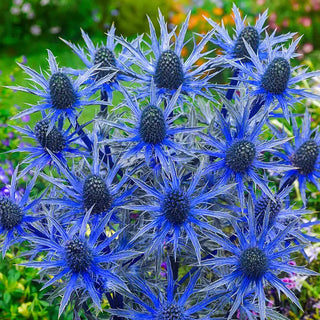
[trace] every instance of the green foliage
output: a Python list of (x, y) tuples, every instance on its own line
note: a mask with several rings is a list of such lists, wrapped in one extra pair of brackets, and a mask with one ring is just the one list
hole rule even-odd
[[(89, 28), (93, 23), (92, 12), (92, 0), (81, 0), (81, 6), (77, 0), (30, 0), (23, 2), (22, 0), (20, 5), (16, 5), (10, 0), (0, 2), (0, 20), (2, 25), (0, 29), (0, 36), (4, 45), (18, 45), (22, 42), (27, 42), (39, 38), (47, 39), (47, 41), (56, 41), (56, 34), (61, 31), (60, 35), (66, 35), (70, 38), (78, 37), (80, 22), (83, 29)], [(39, 32), (39, 35), (32, 35), (32, 29), (34, 34)]]
[[(41, 291), (41, 285), (37, 280), (39, 277), (37, 269), (18, 266), (24, 260), (20, 258), (12, 259), (23, 251), (20, 249), (13, 254), (12, 252), (8, 252), (5, 259), (0, 258), (0, 315), (1, 320), (47, 320), (58, 319), (58, 315), (59, 305), (53, 305), (48, 303), (45, 291)], [(65, 315), (60, 318), (62, 320), (71, 320), (72, 318), (70, 312), (66, 312)]]
[(158, 6), (166, 16), (168, 12), (169, 0), (154, 0), (151, 5), (150, 0), (112, 0), (108, 1), (102, 0), (83, 0), (79, 1), (75, 0), (38, 0), (18, 1), (8, 0), (6, 1), (0, 1), (0, 36), (2, 44), (6, 46), (16, 46), (18, 50), (22, 44), (26, 44), (41, 39), (45, 39), (49, 42), (55, 42), (58, 35), (69, 40), (77, 40), (80, 36), (80, 27), (90, 33), (104, 33), (114, 20), (119, 32), (125, 35), (133, 35), (144, 32), (148, 29), (148, 24), (145, 18), (147, 13), (153, 21), (157, 15)]
[(169, 6), (169, 0), (153, 0), (151, 3), (150, 0), (139, 0), (135, 1), (129, 0), (118, 0), (117, 3), (117, 9), (119, 14), (115, 18), (115, 22), (117, 29), (117, 33), (129, 36), (137, 35), (135, 34), (140, 33), (145, 33), (148, 29), (148, 24), (146, 18), (146, 13), (156, 26), (157, 25), (156, 21), (158, 14), (158, 7), (166, 17), (168, 16)]
[[(0, 124), (2, 124), (0, 127), (0, 162), (4, 162), (6, 160), (12, 160), (18, 163), (22, 159), (20, 154), (5, 154), (4, 152), (11, 150), (15, 146), (19, 145), (19, 137), (14, 129), (7, 125), (9, 119), (14, 116), (17, 112), (17, 108), (13, 102), (15, 93), (10, 89), (3, 87), (6, 85), (12, 85), (16, 73), (21, 71), (17, 65), (13, 65), (11, 72), (0, 76), (1, 80), (0, 93)], [(19, 58), (18, 61), (22, 63), (22, 58)], [(14, 124), (12, 120), (10, 124)]]

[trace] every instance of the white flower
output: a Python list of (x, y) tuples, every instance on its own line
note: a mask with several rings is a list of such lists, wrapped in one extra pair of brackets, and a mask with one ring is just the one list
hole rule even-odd
[(33, 35), (38, 36), (40, 35), (42, 31), (40, 26), (36, 25), (34, 25), (30, 27), (30, 33)]
[(12, 15), (19, 15), (20, 13), (20, 8), (16, 7), (11, 7), (10, 11)]
[(50, 3), (50, 0), (41, 0), (40, 2), (41, 6), (45, 6)]
[(52, 27), (50, 29), (50, 33), (52, 34), (56, 34), (60, 32), (61, 31), (61, 27), (57, 26)]
[(31, 4), (29, 3), (25, 3), (24, 5), (23, 3), (22, 9), (21, 9), (23, 13), (27, 13), (31, 11)]
[(310, 260), (311, 263), (312, 261), (317, 259), (318, 255), (320, 252), (320, 247), (316, 244), (314, 245), (312, 245), (306, 248), (305, 251)]

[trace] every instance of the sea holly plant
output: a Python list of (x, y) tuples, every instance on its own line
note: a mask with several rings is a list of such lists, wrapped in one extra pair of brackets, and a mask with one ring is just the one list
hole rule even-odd
[[(150, 34), (128, 41), (111, 26), (105, 44), (94, 44), (87, 33), (81, 29), (86, 48), (63, 40), (85, 64), (83, 69), (60, 68), (54, 55), (48, 50), (49, 71), (38, 72), (25, 65), (20, 65), (33, 82), (28, 86), (11, 88), (38, 96), (39, 103), (25, 107), (15, 118), (31, 114), (38, 117), (35, 126), (15, 126), (30, 142), (11, 151), (25, 154), (0, 200), (0, 226), (1, 248), (3, 256), (17, 244), (26, 244), (22, 265), (38, 269), (43, 288), (48, 290), (51, 302), (59, 307), (59, 316), (72, 310), (73, 319), (139, 319), (162, 320), (217, 319), (285, 319), (277, 299), (271, 305), (272, 291), (285, 296), (298, 308), (303, 308), (296, 293), (288, 287), (282, 277), (295, 275), (319, 276), (304, 264), (296, 265), (306, 256), (304, 248), (320, 240), (303, 232), (319, 223), (312, 218), (313, 211), (309, 204), (310, 189), (320, 191), (319, 172), (320, 133), (307, 109), (301, 114), (297, 113), (304, 98), (318, 99), (317, 95), (296, 85), (320, 74), (317, 70), (310, 73), (295, 60), (299, 38), (294, 34), (268, 34), (266, 12), (259, 16), (254, 25), (249, 25), (234, 4), (235, 28), (232, 35), (221, 25), (206, 19), (213, 28), (201, 36), (188, 33), (189, 13), (182, 25), (170, 28), (159, 11), (160, 36), (156, 32), (153, 22), (149, 19)], [(216, 83), (216, 74), (227, 68), (235, 70), (230, 83)], [(95, 107), (97, 116), (81, 124), (82, 110)], [(189, 57), (182, 56), (182, 50), (190, 40), (194, 45)], [(22, 179), (27, 181), (25, 191), (21, 195), (16, 186)], [(208, 49), (210, 42), (221, 48), (221, 56)], [(39, 193), (39, 181), (47, 187)]]

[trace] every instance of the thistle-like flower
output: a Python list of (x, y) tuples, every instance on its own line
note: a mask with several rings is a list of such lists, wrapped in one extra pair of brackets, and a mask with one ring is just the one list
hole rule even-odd
[(299, 250), (300, 246), (289, 245), (285, 247), (283, 241), (295, 225), (295, 221), (291, 222), (270, 241), (268, 241), (268, 236), (269, 230), (268, 226), (269, 220), (269, 214), (265, 215), (261, 231), (258, 231), (254, 214), (253, 202), (249, 198), (248, 207), (247, 227), (243, 229), (237, 221), (231, 221), (236, 234), (238, 244), (231, 242), (227, 236), (223, 237), (214, 236), (212, 239), (221, 246), (221, 249), (230, 253), (230, 255), (203, 261), (202, 264), (215, 268), (224, 267), (228, 267), (228, 273), (207, 288), (208, 291), (225, 285), (227, 289), (234, 293), (234, 300), (227, 319), (231, 319), (242, 303), (246, 295), (252, 291), (258, 300), (259, 308), (259, 315), (261, 319), (266, 319), (266, 308), (265, 303), (266, 299), (264, 289), (266, 281), (279, 292), (283, 292), (289, 298), (301, 309), (301, 306), (297, 298), (278, 277), (281, 272), (302, 274), (309, 275), (317, 275), (317, 273), (304, 268), (295, 266), (288, 264), (291, 253)]
[[(184, 62), (181, 56), (181, 52), (186, 43), (185, 38), (190, 16), (190, 12), (187, 16), (181, 28), (178, 37), (175, 33), (175, 28), (169, 33), (167, 29), (167, 25), (161, 12), (159, 10), (160, 40), (157, 38), (154, 26), (149, 17), (150, 37), (151, 44), (146, 43), (149, 47), (146, 51), (146, 55), (141, 48), (141, 44), (145, 45), (145, 42), (140, 41), (140, 45), (137, 49), (122, 38), (117, 38), (119, 42), (130, 51), (134, 59), (134, 63), (139, 66), (143, 73), (137, 76), (142, 87), (138, 89), (139, 97), (146, 97), (153, 82), (156, 84), (156, 92), (157, 96), (172, 95), (181, 87), (180, 96), (180, 101), (182, 101), (184, 95), (189, 95), (193, 97), (197, 95), (212, 98), (208, 89), (214, 86), (210, 81), (216, 73), (211, 72), (214, 65), (214, 58), (205, 62), (200, 66), (196, 66), (196, 62), (201, 58), (207, 58), (211, 51), (201, 52), (214, 33), (214, 29), (205, 35), (198, 44), (194, 44), (194, 47), (189, 57)], [(150, 51), (155, 55), (148, 59)], [(174, 49), (172, 44), (175, 35)]]
[(121, 173), (120, 164), (116, 163), (111, 167), (104, 168), (99, 158), (100, 149), (99, 148), (96, 134), (94, 134), (93, 155), (92, 164), (90, 164), (86, 158), (83, 159), (86, 165), (81, 171), (79, 175), (65, 166), (54, 156), (54, 160), (60, 171), (65, 177), (65, 181), (41, 174), (46, 180), (59, 188), (63, 193), (62, 198), (50, 199), (46, 200), (47, 203), (60, 205), (68, 208), (66, 220), (74, 219), (81, 223), (84, 216), (85, 212), (90, 210), (93, 225), (95, 225), (105, 216), (111, 212), (113, 221), (118, 221), (117, 217), (118, 209), (126, 204), (129, 196), (133, 193), (134, 187), (128, 188), (124, 188), (129, 179), (129, 175), (124, 175), (121, 179), (116, 176)]
[[(128, 294), (128, 296), (135, 305), (134, 309), (124, 310), (114, 309), (110, 310), (111, 313), (128, 319), (139, 320), (151, 319), (160, 320), (179, 320), (194, 319), (197, 313), (205, 310), (207, 306), (218, 299), (223, 295), (220, 293), (208, 296), (199, 301), (199, 297), (196, 303), (190, 306), (189, 301), (196, 292), (195, 288), (200, 276), (200, 271), (196, 272), (190, 279), (189, 282), (184, 291), (178, 294), (176, 291), (177, 285), (174, 280), (171, 265), (168, 258), (167, 286), (164, 295), (159, 289), (156, 293), (144, 280), (137, 278), (132, 278), (132, 283), (139, 293), (139, 297), (133, 294)], [(211, 316), (202, 316), (200, 319), (209, 320)]]
[(206, 186), (200, 183), (203, 177), (201, 168), (198, 170), (189, 183), (185, 182), (182, 174), (178, 175), (175, 167), (171, 161), (168, 168), (169, 169), (162, 172), (162, 181), (153, 186), (149, 186), (141, 180), (132, 178), (137, 185), (146, 192), (147, 195), (152, 197), (153, 201), (144, 205), (132, 205), (128, 208), (132, 210), (140, 210), (150, 213), (152, 220), (145, 225), (136, 235), (132, 241), (152, 230), (157, 230), (154, 234), (154, 238), (150, 240), (149, 252), (156, 250), (161, 252), (164, 242), (173, 243), (174, 255), (176, 257), (178, 249), (181, 250), (181, 242), (184, 231), (193, 246), (199, 262), (201, 259), (201, 248), (198, 237), (201, 236), (195, 231), (204, 229), (217, 234), (221, 231), (204, 218), (210, 218), (227, 219), (231, 216), (225, 212), (213, 210), (209, 202), (217, 198), (220, 194), (225, 194), (233, 185), (216, 186), (206, 192)]
[[(125, 105), (128, 106), (133, 114), (133, 119), (121, 119), (122, 123), (118, 123), (106, 121), (109, 125), (124, 131), (129, 135), (127, 138), (117, 137), (107, 140), (107, 144), (134, 143), (134, 146), (128, 148), (128, 150), (123, 154), (122, 159), (127, 159), (131, 157), (138, 156), (143, 150), (145, 162), (149, 165), (152, 158), (155, 158), (163, 166), (167, 167), (167, 158), (171, 151), (176, 153), (181, 152), (185, 154), (191, 153), (182, 145), (174, 140), (174, 136), (178, 134), (184, 134), (196, 132), (201, 128), (187, 127), (175, 127), (174, 122), (178, 117), (172, 117), (180, 93), (180, 89), (178, 89), (168, 103), (164, 110), (160, 107), (163, 103), (162, 99), (156, 97), (154, 84), (151, 88), (150, 103), (142, 109), (139, 102), (128, 94), (126, 90), (122, 89), (125, 99)], [(126, 122), (130, 124), (128, 126)]]
[(50, 50), (48, 50), (48, 59), (50, 70), (48, 74), (48, 80), (43, 74), (41, 70), (40, 73), (24, 65), (19, 63), (19, 65), (27, 74), (31, 76), (30, 80), (34, 82), (33, 88), (19, 87), (21, 86), (14, 87), (10, 86), (11, 89), (30, 93), (36, 95), (42, 99), (39, 104), (34, 105), (16, 115), (14, 118), (20, 118), (38, 111), (47, 112), (46, 118), (50, 119), (50, 128), (59, 118), (62, 119), (67, 118), (75, 128), (76, 126), (76, 121), (83, 106), (88, 105), (99, 105), (105, 103), (100, 101), (97, 99), (90, 100), (91, 95), (105, 82), (110, 81), (114, 75), (114, 73), (102, 78), (96, 82), (83, 87), (82, 86), (88, 79), (96, 74), (99, 66), (96, 66), (90, 69), (80, 76), (75, 80), (70, 77), (60, 68), (59, 68), (55, 58)]
[(220, 160), (211, 163), (206, 167), (205, 172), (220, 175), (220, 183), (224, 185), (233, 179), (237, 184), (237, 189), (241, 207), (243, 208), (244, 202), (244, 193), (247, 188), (245, 184), (246, 180), (252, 181), (256, 184), (271, 198), (274, 198), (269, 189), (265, 180), (261, 178), (255, 170), (260, 169), (269, 169), (274, 171), (285, 170), (289, 168), (274, 162), (264, 162), (263, 155), (264, 151), (274, 152), (275, 147), (287, 141), (282, 139), (266, 141), (260, 140), (259, 137), (262, 132), (262, 128), (266, 120), (266, 115), (249, 119), (249, 115), (250, 101), (244, 106), (239, 106), (239, 111), (235, 108), (229, 109), (230, 113), (234, 114), (234, 127), (230, 120), (226, 120), (218, 110), (216, 110), (217, 116), (218, 126), (221, 132), (220, 136), (214, 137), (211, 135), (206, 135), (202, 134), (201, 136), (212, 149), (204, 152), (210, 156)]
[[(12, 127), (24, 134), (29, 138), (33, 139), (37, 144), (33, 146), (20, 146), (16, 149), (9, 151), (12, 152), (27, 152), (29, 155), (22, 162), (28, 164), (21, 172), (19, 176), (22, 177), (29, 171), (34, 168), (37, 167), (40, 171), (48, 165), (55, 164), (53, 157), (53, 154), (63, 165), (67, 165), (67, 155), (69, 154), (73, 156), (82, 155), (86, 155), (86, 152), (79, 150), (79, 142), (78, 137), (75, 137), (76, 131), (70, 134), (71, 126), (66, 130), (60, 129), (55, 126), (50, 128), (50, 122), (48, 119), (44, 119), (37, 122), (33, 129), (33, 131), (28, 125), (24, 128), (13, 126)], [(72, 145), (73, 143), (77, 143), (78, 147), (73, 149)]]
[[(300, 194), (304, 204), (306, 205), (307, 201), (306, 197), (307, 181), (312, 182), (320, 191), (320, 184), (319, 180), (320, 176), (320, 134), (318, 128), (311, 130), (311, 116), (306, 109), (302, 125), (299, 129), (294, 114), (291, 115), (291, 124), (294, 138), (291, 140), (283, 144), (283, 152), (277, 152), (275, 155), (281, 159), (281, 163), (294, 167), (294, 169), (286, 171), (280, 182), (280, 186), (290, 183), (291, 183), (298, 178)], [(281, 130), (281, 131), (273, 126), (269, 126), (272, 128), (275, 135), (282, 138), (287, 136), (285, 130)]]
[(268, 45), (268, 56), (265, 62), (260, 59), (250, 46), (246, 44), (246, 47), (250, 56), (253, 66), (249, 66), (244, 64), (237, 65), (241, 71), (237, 79), (243, 82), (248, 83), (251, 88), (249, 92), (250, 96), (257, 97), (262, 100), (266, 111), (268, 110), (274, 100), (279, 101), (275, 108), (281, 108), (287, 120), (289, 120), (289, 110), (288, 106), (292, 106), (304, 98), (310, 98), (318, 100), (319, 96), (310, 92), (304, 88), (295, 88), (298, 83), (309, 78), (320, 75), (320, 71), (312, 72), (307, 72), (307, 69), (302, 70), (302, 72), (296, 75), (292, 75), (300, 66), (291, 68), (290, 59), (296, 56), (295, 51), (301, 37), (293, 41), (287, 49), (282, 47), (281, 50), (272, 49), (271, 45), (271, 41), (266, 35), (266, 41)]
[(0, 234), (4, 239), (2, 246), (2, 256), (4, 257), (8, 249), (12, 244), (23, 241), (22, 236), (26, 235), (26, 231), (30, 224), (42, 218), (39, 216), (28, 215), (28, 213), (38, 205), (42, 197), (42, 195), (37, 199), (32, 201), (29, 197), (38, 175), (37, 171), (34, 176), (27, 186), (22, 196), (17, 194), (17, 179), (18, 167), (16, 167), (12, 177), (10, 188), (10, 192), (8, 196), (0, 196)]
[(65, 230), (54, 218), (48, 218), (48, 225), (52, 224), (53, 226), (45, 237), (41, 237), (37, 235), (30, 236), (26, 236), (25, 239), (35, 246), (38, 254), (38, 248), (41, 248), (41, 253), (46, 253), (46, 257), (41, 261), (34, 261), (23, 263), (23, 265), (31, 267), (40, 268), (53, 277), (43, 286), (43, 289), (55, 283), (59, 286), (60, 293), (63, 292), (63, 297), (61, 301), (59, 312), (59, 318), (68, 303), (73, 292), (84, 290), (89, 296), (97, 307), (101, 310), (101, 295), (96, 285), (102, 281), (105, 290), (115, 290), (120, 287), (126, 288), (124, 281), (116, 274), (115, 267), (118, 261), (132, 258), (138, 253), (131, 251), (121, 251), (117, 252), (109, 249), (109, 253), (105, 255), (105, 248), (110, 245), (115, 238), (119, 235), (120, 230), (112, 236), (101, 243), (98, 239), (101, 234), (104, 233), (105, 221), (111, 217), (105, 216), (95, 228), (93, 228), (89, 236), (86, 236), (87, 225), (91, 211), (88, 211), (82, 222), (80, 228), (72, 228)]
[(239, 59), (238, 63), (246, 64), (248, 65), (252, 64), (245, 42), (248, 44), (261, 60), (267, 59), (267, 54), (268, 46), (274, 47), (273, 46), (291, 39), (294, 34), (290, 33), (283, 35), (275, 36), (275, 30), (269, 38), (269, 42), (263, 39), (263, 33), (267, 27), (264, 27), (265, 22), (268, 17), (267, 14), (267, 9), (263, 14), (258, 17), (254, 26), (248, 25), (245, 24), (246, 16), (242, 19), (239, 10), (235, 4), (233, 4), (233, 13), (235, 25), (235, 33), (233, 37), (230, 36), (224, 25), (223, 21), (221, 22), (221, 26), (209, 18), (205, 18), (216, 31), (213, 38), (210, 41), (224, 50), (222, 55), (225, 59), (225, 64), (232, 66), (236, 65), (230, 65), (228, 61), (237, 60)]
[[(128, 81), (132, 79), (128, 73), (128, 67), (133, 63), (128, 60), (128, 50), (124, 46), (121, 53), (116, 54), (115, 49), (117, 45), (115, 38), (115, 28), (113, 23), (107, 35), (107, 39), (105, 44), (97, 45), (95, 46), (89, 36), (81, 29), (82, 38), (84, 39), (86, 46), (87, 54), (85, 51), (80, 45), (77, 46), (63, 39), (60, 39), (69, 46), (73, 51), (83, 62), (88, 69), (94, 68), (99, 66), (99, 70), (92, 77), (88, 78), (88, 82), (94, 82), (98, 81), (102, 78), (104, 78), (110, 74), (113, 74), (113, 77), (101, 84), (101, 87), (96, 89), (103, 89), (107, 94), (109, 100), (112, 100), (112, 94), (114, 90), (119, 90), (119, 81)], [(75, 75), (81, 75), (86, 72), (83, 70), (75, 70), (68, 67), (67, 71)], [(135, 47), (134, 43), (131, 44)]]

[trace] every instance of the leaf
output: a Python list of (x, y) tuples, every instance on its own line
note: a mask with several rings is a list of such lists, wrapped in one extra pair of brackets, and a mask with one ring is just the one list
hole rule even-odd
[(11, 296), (9, 292), (5, 292), (3, 297), (5, 304), (9, 304), (10, 300), (11, 300)]

